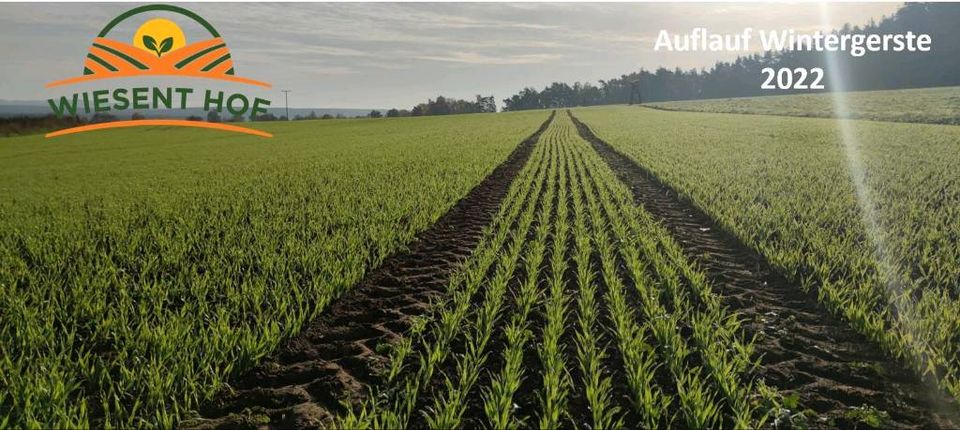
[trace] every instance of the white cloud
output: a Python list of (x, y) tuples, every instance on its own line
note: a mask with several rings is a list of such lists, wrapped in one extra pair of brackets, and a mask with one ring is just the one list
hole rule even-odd
[(445, 55), (425, 55), (417, 56), (416, 58), (425, 60), (472, 64), (497, 65), (524, 64), (540, 64), (557, 60), (564, 57), (558, 54), (529, 54), (502, 56), (489, 56), (474, 52), (452, 52)]

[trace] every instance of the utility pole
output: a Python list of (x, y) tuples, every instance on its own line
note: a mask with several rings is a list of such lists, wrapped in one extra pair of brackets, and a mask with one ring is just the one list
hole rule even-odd
[(288, 102), (288, 93), (292, 91), (290, 90), (280, 90), (284, 93), (285, 101), (286, 121), (290, 121), (289, 109)]

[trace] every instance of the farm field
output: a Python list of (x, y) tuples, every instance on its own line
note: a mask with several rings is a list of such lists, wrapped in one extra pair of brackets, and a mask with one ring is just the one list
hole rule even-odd
[[(916, 89), (854, 92), (841, 93), (848, 104), (849, 118), (882, 121), (945, 124), (960, 124), (960, 87), (941, 87)], [(828, 118), (836, 116), (832, 93), (820, 93), (719, 99), (663, 102), (648, 103), (647, 105), (658, 109), (714, 113), (728, 113), (778, 115)]]
[(960, 429), (960, 6), (957, 2), (628, 2), (612, 4), (422, 2), (145, 4), (13, 2), (0, 7), (4, 78), (0, 83), (0, 429), (315, 430), (779, 430)]
[(400, 251), (499, 164), (548, 117), (545, 111), (507, 114), (380, 120), (338, 120), (264, 124), (278, 136), (270, 140), (203, 131), (172, 129), (111, 131), (46, 140), (39, 136), (0, 139), (0, 427), (171, 426), (186, 411), (219, 390), (226, 379), (249, 368), (335, 300), (389, 255)]
[(669, 112), (625, 107), (581, 108), (574, 111), (598, 136), (683, 195), (798, 284), (817, 293), (821, 303), (892, 356), (907, 364), (933, 386), (960, 399), (960, 289), (960, 261), (957, 245), (960, 234), (960, 184), (955, 166), (960, 162), (960, 128), (952, 126), (719, 114)]
[(341, 416), (336, 425), (343, 428), (470, 427), (512, 428), (523, 425), (546, 429), (567, 426), (609, 428), (634, 423), (650, 429), (676, 425), (697, 428), (721, 426), (746, 428), (762, 424), (776, 393), (749, 377), (753, 367), (750, 341), (742, 337), (737, 320), (722, 305), (702, 275), (681, 254), (678, 246), (654, 220), (631, 202), (628, 191), (578, 133), (567, 114), (558, 114), (543, 135), (475, 252), (451, 278), (445, 300), (413, 324), (408, 336), (393, 347), (380, 396)]
[(278, 136), (272, 140), (175, 129), (148, 131), (116, 131), (44, 141), (40, 136), (0, 139), (0, 387), (0, 426), (148, 426), (195, 428), (274, 426), (289, 428), (617, 427), (754, 428), (766, 425), (952, 427), (957, 421), (960, 286), (957, 165), (960, 130), (954, 126), (784, 117), (676, 112), (621, 106), (481, 115), (262, 124)]
[[(751, 428), (766, 425), (831, 426), (952, 426), (949, 399), (931, 400), (931, 390), (840, 319), (830, 317), (827, 308), (802, 292), (802, 285), (771, 274), (764, 261), (718, 236), (719, 225), (692, 211), (648, 181), (624, 175), (625, 163), (639, 169), (629, 158), (616, 159), (573, 115), (559, 111), (542, 134), (524, 145), (530, 157), (502, 189), (502, 197), (468, 246), (472, 248), (456, 265), (444, 265), (448, 238), (431, 236), (432, 244), (413, 251), (408, 259), (386, 262), (380, 276), (361, 284), (297, 338), (281, 348), (182, 425), (186, 428), (217, 428), (259, 423), (295, 428), (419, 428), (616, 427)], [(477, 227), (476, 223), (441, 223), (440, 231)]]

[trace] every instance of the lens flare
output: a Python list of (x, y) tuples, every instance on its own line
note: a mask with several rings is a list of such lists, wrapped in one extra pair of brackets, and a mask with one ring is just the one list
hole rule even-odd
[[(849, 104), (847, 100), (846, 93), (849, 89), (847, 85), (843, 65), (836, 58), (841, 54), (824, 52), (824, 58), (827, 64), (826, 71), (831, 93), (832, 102), (835, 114), (848, 169), (849, 178), (854, 188), (863, 224), (866, 230), (868, 239), (875, 249), (876, 257), (881, 276), (887, 284), (896, 284), (891, 282), (895, 272), (886, 257), (885, 242), (879, 226), (872, 192), (866, 182), (866, 174), (859, 146), (859, 142), (851, 120)], [(829, 6), (826, 2), (820, 2), (821, 25), (826, 29), (832, 28), (830, 17)], [(888, 286), (898, 289), (895, 285)]]
[[(886, 240), (886, 235), (880, 224), (872, 190), (867, 182), (867, 175), (855, 126), (855, 120), (851, 119), (849, 103), (847, 97), (849, 73), (845, 73), (844, 64), (837, 59), (841, 54), (824, 52), (825, 70), (830, 88), (832, 103), (847, 165), (849, 178), (853, 186), (867, 240), (872, 247), (876, 264), (877, 276), (884, 287), (891, 314), (890, 322), (905, 340), (912, 356), (925, 364), (926, 357), (919, 343), (924, 341), (920, 327), (921, 319), (917, 317), (917, 307), (905, 276), (905, 272), (894, 255), (891, 255)], [(821, 1), (819, 5), (821, 24), (825, 31), (833, 27), (831, 20), (828, 2)], [(931, 392), (940, 390), (928, 378), (922, 378), (931, 385)], [(940, 403), (931, 402), (933, 408), (940, 408)]]

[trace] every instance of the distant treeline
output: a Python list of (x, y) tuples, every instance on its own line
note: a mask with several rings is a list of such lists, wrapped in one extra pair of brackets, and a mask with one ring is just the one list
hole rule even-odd
[(368, 117), (377, 118), (384, 116), (390, 117), (425, 116), (476, 113), (497, 112), (495, 98), (492, 96), (486, 96), (477, 95), (475, 101), (470, 101), (440, 96), (435, 99), (428, 99), (427, 102), (418, 104), (409, 110), (396, 108), (386, 111), (385, 116), (382, 112), (375, 110), (371, 111)]
[[(643, 70), (607, 80), (600, 80), (598, 85), (577, 82), (572, 85), (556, 82), (540, 91), (528, 87), (504, 101), (504, 110), (517, 110), (627, 103), (631, 101), (631, 89), (638, 86), (640, 99), (644, 102), (739, 97), (810, 92), (806, 90), (761, 90), (760, 85), (763, 81), (762, 69), (766, 67), (821, 67), (827, 70), (827, 55), (833, 55), (839, 65), (837, 72), (844, 76), (845, 90), (856, 91), (960, 85), (960, 3), (909, 3), (900, 8), (893, 16), (883, 18), (879, 23), (871, 22), (864, 27), (846, 25), (835, 33), (844, 34), (879, 34), (912, 32), (929, 34), (934, 42), (930, 52), (878, 52), (855, 58), (846, 53), (830, 53), (786, 50), (738, 57), (734, 62), (718, 62), (710, 70), (669, 70), (661, 67), (654, 72)], [(828, 76), (824, 81), (828, 90), (832, 87)]]
[[(45, 116), (25, 116), (4, 118), (0, 118), (0, 136), (5, 137), (25, 135), (46, 132), (68, 128), (86, 124), (114, 121), (117, 117), (107, 114), (99, 113), (88, 117), (84, 116), (64, 116), (59, 118), (52, 114)], [(143, 119), (142, 115), (134, 113), (131, 119)]]
[[(334, 115), (327, 113), (322, 115), (318, 115), (315, 111), (311, 111), (308, 115), (295, 115), (292, 120), (305, 120), (328, 119), (342, 119), (348, 117), (340, 113)], [(259, 117), (254, 120), (286, 120), (286, 116), (274, 117), (270, 114), (266, 114), (270, 117), (264, 116)]]
[(77, 117), (68, 117), (58, 118), (53, 115), (42, 117), (27, 116), (6, 118), (0, 118), (0, 137), (5, 137), (25, 135), (66, 128), (81, 124), (81, 119)]

